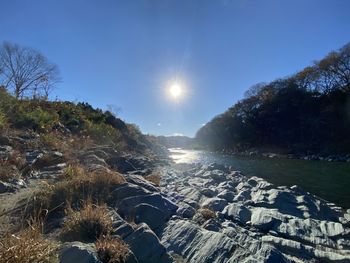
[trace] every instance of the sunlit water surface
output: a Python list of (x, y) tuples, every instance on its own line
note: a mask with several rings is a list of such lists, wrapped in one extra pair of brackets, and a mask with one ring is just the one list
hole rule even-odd
[(274, 159), (270, 158), (234, 156), (195, 150), (187, 150), (176, 148), (170, 149), (170, 157), (177, 163), (210, 163), (214, 162), (232, 166), (234, 169), (242, 171), (246, 176), (256, 176), (261, 177), (276, 185), (297, 185), (309, 192), (327, 200), (335, 203), (345, 208), (350, 208), (350, 163), (318, 161), (308, 161), (292, 159)]

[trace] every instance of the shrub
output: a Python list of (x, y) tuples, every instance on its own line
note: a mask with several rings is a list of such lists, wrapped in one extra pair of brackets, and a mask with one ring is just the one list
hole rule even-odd
[(30, 263), (34, 262), (41, 263), (49, 263), (58, 262), (57, 257), (57, 247), (56, 243), (50, 241), (44, 238), (41, 230), (43, 226), (38, 222), (34, 222), (29, 225), (29, 227), (21, 231), (17, 234), (5, 234), (0, 240), (0, 263)]
[(75, 211), (71, 208), (68, 209), (68, 215), (66, 220), (62, 228), (61, 233), (61, 238), (65, 241), (71, 241), (94, 242), (103, 235), (108, 235), (112, 229), (112, 221), (107, 209), (106, 205), (99, 206), (92, 204), (91, 200), (87, 200), (89, 201), (84, 202), (82, 209), (79, 211)]
[(53, 188), (52, 200), (53, 204), (51, 206), (55, 207), (61, 203), (66, 201), (70, 202), (74, 206), (79, 206), (79, 202), (82, 200), (86, 200), (91, 197), (95, 202), (108, 202), (110, 197), (110, 193), (114, 190), (115, 186), (125, 182), (124, 178), (120, 174), (113, 172), (108, 173), (106, 172), (95, 172), (91, 173), (85, 171), (84, 173), (80, 174), (70, 180), (59, 183)]
[(208, 220), (216, 217), (216, 216), (215, 212), (209, 209), (205, 208), (202, 208), (197, 211), (202, 215), (205, 220)]
[(144, 177), (147, 180), (157, 186), (160, 186), (161, 177), (161, 173), (159, 172), (155, 172), (151, 173), (151, 174)]
[(39, 106), (31, 110), (30, 109), (30, 105), (26, 104), (22, 104), (21, 106), (16, 113), (15, 120), (14, 118), (14, 123), (15, 127), (20, 128), (27, 128), (32, 129), (37, 131), (44, 130), (48, 128), (58, 121), (58, 117), (59, 117), (57, 113), (44, 110)]
[(103, 236), (96, 241), (95, 245), (96, 247), (99, 260), (103, 262), (104, 263), (122, 263), (126, 262), (127, 259), (130, 252), (129, 253), (129, 248), (127, 244), (120, 239), (118, 238), (113, 238), (109, 236)]
[(33, 201), (28, 208), (27, 217), (38, 213), (39, 210), (45, 210), (49, 211), (48, 219), (56, 217), (62, 217), (65, 211), (64, 210), (65, 206), (72, 207), (77, 210), (81, 207), (82, 202), (90, 199), (97, 203), (106, 203), (111, 202), (111, 192), (115, 189), (115, 185), (119, 185), (125, 182), (124, 178), (119, 173), (113, 172), (89, 172), (84, 170), (72, 168), (67, 176), (71, 177), (71, 179), (65, 180), (53, 185), (48, 185), (36, 193)]
[(0, 108), (0, 130), (4, 129), (7, 125), (7, 121), (6, 116)]

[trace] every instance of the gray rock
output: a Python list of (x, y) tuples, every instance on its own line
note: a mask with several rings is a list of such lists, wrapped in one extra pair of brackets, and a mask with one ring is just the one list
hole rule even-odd
[(122, 200), (129, 197), (137, 196), (141, 196), (149, 194), (151, 194), (151, 192), (144, 188), (140, 186), (133, 184), (129, 183), (125, 183), (117, 187), (113, 190), (111, 194), (112, 198), (116, 203), (116, 204), (120, 202)]
[(183, 204), (177, 209), (176, 214), (184, 218), (191, 218), (195, 215), (196, 211), (192, 206), (188, 205), (185, 203)]
[(148, 204), (141, 203), (134, 208), (134, 219), (136, 224), (143, 222), (145, 223), (154, 231), (165, 224), (168, 218), (168, 217), (164, 212), (157, 208)]
[(241, 204), (233, 203), (225, 207), (222, 213), (226, 219), (235, 220), (239, 221), (240, 223), (245, 224), (249, 221), (251, 220), (251, 214), (250, 210)]
[(129, 224), (125, 222), (124, 223), (115, 229), (113, 230), (112, 234), (116, 236), (120, 236), (123, 239), (134, 232), (134, 231), (133, 227)]
[(218, 211), (219, 212), (223, 210), (228, 203), (225, 199), (220, 199), (222, 198), (213, 197), (215, 198), (210, 198), (206, 200), (202, 203), (202, 207), (207, 208), (214, 211)]
[(72, 242), (68, 243), (65, 243), (59, 252), (59, 262), (62, 263), (101, 263), (98, 259), (96, 254), (95, 247), (91, 244), (86, 244), (79, 242)]
[(183, 220), (172, 220), (165, 229), (162, 238), (162, 242), (167, 249), (167, 250), (182, 256), (187, 262), (196, 263), (219, 263), (227, 261), (233, 251), (236, 247), (236, 244), (229, 238), (226, 235), (219, 233), (202, 229), (197, 225), (191, 222)]
[(129, 246), (131, 250), (136, 257), (139, 263), (168, 263), (173, 262), (172, 258), (170, 257), (165, 248), (160, 242), (156, 235), (150, 230), (146, 224), (141, 224), (136, 230), (136, 231), (129, 235), (124, 240)]
[(177, 208), (179, 207), (169, 200), (163, 197), (159, 194), (153, 194), (151, 195), (146, 195), (130, 197), (123, 199), (117, 206), (119, 214), (131, 218), (129, 217), (133, 215), (134, 208), (141, 203), (148, 204), (158, 209), (163, 212), (167, 219), (168, 218), (169, 218), (176, 213)]
[(13, 192), (14, 192), (18, 189), (17, 188), (15, 185), (8, 183), (0, 181), (0, 193)]

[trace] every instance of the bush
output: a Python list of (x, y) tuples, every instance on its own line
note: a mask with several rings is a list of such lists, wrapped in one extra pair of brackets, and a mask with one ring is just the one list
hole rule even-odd
[(29, 227), (23, 230), (17, 234), (5, 234), (0, 240), (0, 263), (30, 263), (34, 262), (41, 263), (49, 263), (58, 262), (57, 255), (57, 245), (44, 238), (41, 230), (42, 226), (38, 221), (29, 225)]
[(42, 131), (47, 129), (57, 122), (59, 117), (57, 113), (44, 110), (40, 107), (37, 107), (31, 110), (30, 109), (29, 105), (24, 104), (19, 108), (15, 115), (16, 115), (14, 120), (14, 126), (18, 128), (25, 128), (32, 129), (36, 131)]
[(68, 215), (66, 220), (62, 228), (61, 233), (61, 238), (65, 241), (71, 241), (94, 242), (99, 238), (104, 235), (109, 235), (112, 229), (112, 221), (107, 209), (106, 205), (99, 206), (92, 204), (91, 200), (87, 200), (89, 201), (84, 202), (82, 209), (79, 211), (75, 211), (71, 208), (68, 209)]
[(6, 116), (2, 111), (0, 108), (0, 130), (1, 130), (7, 126), (7, 121)]
[(99, 260), (103, 262), (104, 263), (122, 263), (126, 262), (127, 259), (130, 252), (129, 253), (129, 248), (127, 244), (120, 239), (118, 238), (113, 238), (109, 236), (103, 236), (96, 241), (95, 245), (96, 247)]
[(147, 180), (152, 183), (156, 186), (160, 186), (161, 177), (161, 173), (159, 172), (155, 172), (151, 173), (151, 174), (144, 177)]
[(206, 208), (201, 208), (203, 209), (199, 209), (198, 212), (202, 215), (205, 220), (208, 220), (216, 217), (216, 216), (215, 212), (211, 210)]
[(27, 217), (37, 213), (42, 209), (49, 211), (49, 218), (60, 217), (64, 216), (65, 212), (64, 208), (67, 206), (72, 207), (77, 211), (81, 206), (83, 201), (92, 200), (96, 203), (106, 203), (111, 202), (111, 192), (116, 188), (114, 187), (125, 182), (124, 178), (119, 173), (113, 172), (89, 172), (79, 169), (73, 168), (66, 171), (67, 180), (62, 181), (54, 185), (48, 185), (38, 192), (36, 193), (33, 201), (30, 207), (28, 208)]

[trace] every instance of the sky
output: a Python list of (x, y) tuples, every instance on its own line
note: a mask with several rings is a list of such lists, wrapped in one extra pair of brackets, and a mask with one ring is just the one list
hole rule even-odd
[[(245, 90), (256, 83), (269, 81), (290, 75), (320, 59), (332, 50), (338, 49), (350, 41), (350, 1), (345, 0), (182, 0), (102, 0), (0, 0), (0, 42), (7, 41), (40, 50), (48, 59), (58, 65), (62, 79), (53, 92), (50, 98), (77, 102), (84, 101), (104, 110), (111, 109), (123, 120), (137, 124), (143, 132), (158, 135), (182, 134), (192, 137), (201, 126), (243, 98)], [(176, 99), (170, 97), (168, 90), (170, 85), (175, 82), (182, 86), (183, 94)]]

